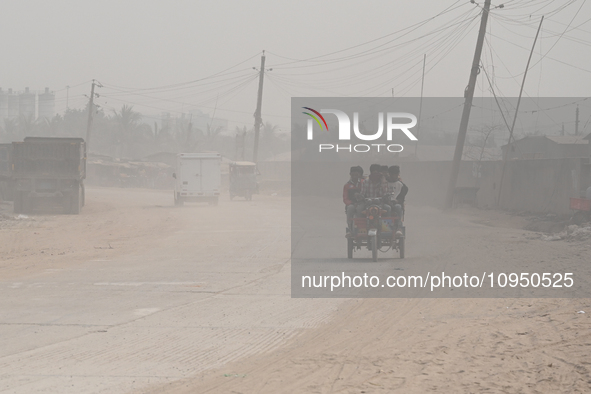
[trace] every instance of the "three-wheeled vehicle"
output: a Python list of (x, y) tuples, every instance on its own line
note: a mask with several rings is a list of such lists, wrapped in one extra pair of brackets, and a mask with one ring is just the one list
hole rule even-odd
[(363, 217), (355, 217), (353, 220), (353, 228), (351, 233), (347, 237), (347, 242), (348, 258), (352, 259), (354, 250), (359, 250), (363, 247), (367, 247), (372, 253), (373, 262), (377, 261), (378, 251), (385, 252), (391, 249), (398, 251), (401, 259), (405, 258), (405, 226), (401, 226), (402, 235), (396, 235), (397, 220), (398, 221), (404, 218), (392, 217), (386, 217), (386, 210), (382, 209), (382, 199), (378, 198), (373, 198), (369, 199), (365, 199), (366, 208), (363, 212)]
[(230, 186), (229, 184), (230, 200), (237, 196), (243, 197), (247, 200), (252, 200), (252, 194), (258, 194), (259, 190), (259, 186), (256, 177), (259, 174), (255, 163), (243, 161), (239, 161), (237, 162), (233, 162), (229, 164), (229, 176)]

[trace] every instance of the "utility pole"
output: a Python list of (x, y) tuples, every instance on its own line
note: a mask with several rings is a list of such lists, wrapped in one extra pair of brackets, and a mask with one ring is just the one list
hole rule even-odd
[(575, 136), (578, 136), (579, 134), (579, 106), (577, 105), (576, 109), (575, 126)]
[(70, 109), (69, 108), (69, 87), (70, 89), (69, 85), (67, 86), (66, 87), (67, 92), (66, 103), (66, 110)]
[(94, 92), (95, 86), (96, 84), (94, 79), (93, 78), (91, 88), (91, 92), (88, 107), (88, 118), (87, 122), (86, 141), (86, 149), (88, 153), (89, 151), (89, 145), (91, 133), (93, 117), (94, 107)]
[(445, 204), (446, 208), (451, 208), (453, 204), (453, 199), (459, 171), (467, 130), (477, 77), (479, 70), (480, 59), (482, 51), (488, 17), (490, 8), (491, 0), (485, 0), (482, 14), (480, 27), (468, 85), (464, 92), (465, 101), (463, 111), (452, 164), (452, 169), (449, 182)]
[(235, 161), (244, 161), (245, 159), (244, 154), (245, 154), (246, 132), (246, 126), (242, 131), (238, 129), (236, 132), (235, 143)]
[[(425, 74), (426, 54), (424, 54), (423, 65), (422, 77), (421, 88), (421, 93), (419, 111), (419, 115), (417, 127), (415, 137), (419, 138), (418, 137), (420, 129), (421, 123), (423, 97), (424, 78)], [(418, 138), (415, 144), (415, 159), (418, 160), (417, 152), (418, 148)]]
[(261, 58), (261, 64), (259, 72), (259, 83), (257, 101), (257, 107), (255, 113), (255, 121), (254, 126), (255, 132), (254, 139), (253, 162), (257, 163), (258, 157), (258, 153), (259, 139), (260, 129), (262, 122), (261, 112), (262, 106), (262, 101), (263, 87), (265, 67), (265, 52), (264, 49)]
[[(524, 73), (523, 79), (521, 84), (520, 91), (515, 111), (513, 122), (510, 130), (508, 143), (507, 148), (503, 157), (503, 164), (501, 173), (501, 177), (499, 183), (499, 188), (497, 202), (497, 206), (501, 207), (500, 206), (503, 186), (503, 182), (507, 161), (507, 156), (513, 137), (514, 129), (519, 112), (520, 104), (525, 83), (531, 60), (535, 47), (544, 18), (544, 16), (542, 16), (537, 30)], [(564, 136), (564, 123), (563, 125), (562, 134)]]

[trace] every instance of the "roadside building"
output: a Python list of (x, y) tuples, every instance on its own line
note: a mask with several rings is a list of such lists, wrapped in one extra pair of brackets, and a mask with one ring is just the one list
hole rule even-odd
[(28, 87), (26, 87), (24, 92), (20, 93), (18, 98), (19, 102), (19, 116), (27, 118), (32, 117), (34, 121), (36, 118), (36, 94), (30, 91)]
[(510, 144), (502, 146), (503, 154), (507, 153), (507, 159), (548, 159), (571, 158), (585, 158), (590, 156), (589, 143), (589, 136), (585, 137), (579, 136), (527, 136)]
[(46, 87), (43, 93), (38, 95), (38, 117), (40, 120), (47, 119), (52, 119), (55, 115), (55, 96), (54, 92), (52, 92)]

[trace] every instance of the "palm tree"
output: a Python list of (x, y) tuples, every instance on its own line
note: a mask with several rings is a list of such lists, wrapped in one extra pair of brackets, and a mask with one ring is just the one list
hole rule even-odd
[(40, 132), (45, 136), (53, 136), (53, 137), (57, 135), (61, 124), (63, 119), (59, 113), (52, 118), (43, 118), (41, 122), (40, 127), (42, 131)]
[(235, 131), (236, 131), (235, 144), (235, 155), (234, 153), (235, 160), (241, 161), (245, 161), (245, 149), (248, 131), (246, 126), (243, 126), (242, 129), (236, 126)]
[(18, 123), (19, 132), (22, 137), (33, 136), (35, 132), (37, 122), (36, 121), (33, 114), (27, 115), (20, 115)]
[(136, 137), (135, 132), (141, 119), (141, 115), (139, 112), (133, 111), (133, 107), (125, 104), (121, 108), (120, 112), (114, 111), (113, 120), (117, 125), (119, 130), (116, 139), (116, 144), (123, 148), (124, 147), (123, 153), (128, 156), (132, 153), (131, 148)]
[(17, 119), (13, 119), (5, 118), (4, 121), (3, 136), (2, 140), (6, 142), (10, 142), (18, 140), (18, 121)]
[(278, 153), (275, 148), (277, 137), (276, 133), (278, 130), (278, 125), (274, 125), (267, 121), (263, 126), (261, 144), (261, 151), (265, 153), (262, 154), (268, 157), (272, 156)]
[(268, 140), (269, 141), (270, 141), (274, 138), (276, 133), (278, 130), (278, 125), (274, 125), (269, 122), (266, 122), (263, 127), (263, 138)]
[(215, 126), (210, 123), (207, 123), (204, 131), (200, 129), (196, 129), (196, 133), (198, 137), (197, 140), (193, 146), (193, 150), (196, 150), (198, 148), (202, 150), (208, 150), (215, 149), (216, 141), (221, 133), (225, 128), (221, 125), (217, 125)]

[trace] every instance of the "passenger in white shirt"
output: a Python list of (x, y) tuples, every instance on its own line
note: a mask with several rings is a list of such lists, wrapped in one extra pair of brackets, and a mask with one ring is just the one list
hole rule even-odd
[(401, 226), (402, 228), (402, 219), (403, 211), (401, 203), (398, 199), (403, 187), (403, 183), (399, 180), (400, 170), (399, 166), (391, 166), (388, 171), (388, 191), (390, 195), (390, 200), (394, 216), (399, 218), (396, 222), (397, 225), (396, 230), (397, 235), (402, 235)]

